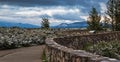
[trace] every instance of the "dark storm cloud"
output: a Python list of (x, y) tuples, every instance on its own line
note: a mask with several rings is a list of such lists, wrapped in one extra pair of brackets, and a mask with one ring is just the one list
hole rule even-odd
[(81, 20), (80, 16), (79, 18), (80, 15), (79, 14), (77, 15), (74, 13), (68, 13), (66, 14), (61, 15), (57, 14), (56, 14), (52, 16), (56, 19), (63, 20), (71, 20), (72, 21), (77, 20)]
[(37, 6), (35, 5), (40, 6), (46, 6), (59, 5), (75, 5), (76, 4), (75, 0), (0, 0), (1, 4), (7, 3), (8, 4), (16, 5), (27, 6)]
[(98, 2), (102, 2), (107, 0), (0, 0), (0, 3), (3, 4), (17, 5), (24, 6), (50, 6), (57, 5), (64, 6), (69, 5), (67, 6), (79, 5), (87, 7), (89, 6), (98, 4)]
[[(1, 19), (4, 20), (18, 22), (23, 23), (23, 22), (39, 25), (39, 23), (38, 23), (41, 19), (44, 16), (49, 18), (52, 19), (52, 23), (56, 25), (58, 23), (62, 23), (66, 22), (64, 23), (71, 22), (69, 23), (76, 21), (82, 21), (83, 19), (86, 20), (86, 18), (89, 14), (89, 10), (90, 11), (92, 7), (94, 7), (100, 12), (102, 11), (103, 13), (105, 8), (102, 6), (106, 6), (105, 5), (108, 0), (0, 0), (0, 21)], [(32, 20), (36, 20), (36, 22), (34, 21)], [(22, 21), (19, 21), (20, 20)]]
[(100, 7), (99, 3), (102, 2), (106, 3), (108, 0), (0, 0), (0, 4), (4, 4), (13, 5), (17, 6), (15, 5), (21, 6), (25, 6), (29, 7), (34, 6), (68, 6), (65, 8), (69, 8), (67, 9), (71, 8), (71, 6), (77, 7), (83, 11), (81, 12), (86, 12), (84, 13), (89, 12), (89, 9), (90, 11), (92, 7), (93, 7), (97, 8), (100, 13)]

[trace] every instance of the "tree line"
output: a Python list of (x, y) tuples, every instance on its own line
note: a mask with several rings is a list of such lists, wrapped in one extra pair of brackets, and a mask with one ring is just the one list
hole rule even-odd
[(106, 14), (111, 18), (109, 18), (106, 16), (104, 16), (104, 19), (101, 23), (101, 16), (96, 9), (97, 8), (92, 7), (91, 12), (90, 10), (89, 16), (87, 21), (88, 25), (88, 29), (91, 30), (101, 30), (112, 29), (114, 31), (120, 31), (120, 0), (109, 0), (107, 3), (107, 9)]

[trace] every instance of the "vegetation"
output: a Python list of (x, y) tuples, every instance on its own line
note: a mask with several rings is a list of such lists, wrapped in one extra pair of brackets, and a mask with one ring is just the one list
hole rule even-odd
[(10, 49), (22, 47), (26, 47), (34, 45), (40, 45), (45, 43), (46, 36), (46, 32), (45, 34), (42, 30), (38, 29), (26, 29), (12, 28), (0, 28), (0, 49)]
[[(11, 41), (8, 39), (2, 39), (2, 42), (0, 39), (0, 49), (12, 49), (22, 47), (26, 47), (34, 45), (40, 45), (45, 43), (45, 38), (41, 38), (39, 41), (35, 40), (37, 41), (24, 40), (21, 39), (21, 41), (16, 41), (12, 40), (14, 41), (11, 40)], [(41, 35), (41, 37), (42, 37), (42, 36)], [(15, 38), (15, 40), (16, 40), (16, 39)]]
[(105, 16), (104, 15), (103, 25), (103, 29), (106, 30), (109, 28), (111, 28), (110, 23), (111, 23), (109, 18)]
[(42, 18), (43, 21), (41, 23), (41, 28), (44, 29), (49, 29), (50, 28), (49, 23), (50, 25), (49, 20), (48, 18)]
[(108, 8), (107, 13), (110, 17), (111, 17), (112, 21), (111, 25), (112, 23), (112, 30), (119, 31), (120, 31), (120, 0), (109, 0), (107, 4), (107, 10)]
[(96, 8), (93, 7), (89, 14), (89, 17), (87, 22), (88, 24), (88, 29), (91, 30), (100, 30), (105, 29), (106, 30), (108, 28), (112, 28), (113, 31), (120, 31), (120, 0), (109, 0), (107, 4), (107, 10), (106, 14), (110, 17), (110, 19), (105, 16), (104, 19), (104, 20), (103, 23), (104, 21), (103, 26), (101, 22), (100, 23), (101, 17), (98, 13), (96, 9)]
[(87, 22), (88, 24), (88, 29), (91, 30), (102, 30), (102, 25), (100, 23), (101, 17), (98, 13), (96, 9), (96, 8), (93, 7), (89, 14), (89, 17)]
[(42, 62), (48, 62), (47, 59), (45, 51), (45, 50), (44, 48), (42, 55)]
[(87, 43), (84, 49), (85, 50), (91, 52), (95, 54), (101, 55), (106, 57), (115, 58), (120, 60), (120, 42), (119, 41), (115, 41), (107, 42), (102, 41), (96, 44)]

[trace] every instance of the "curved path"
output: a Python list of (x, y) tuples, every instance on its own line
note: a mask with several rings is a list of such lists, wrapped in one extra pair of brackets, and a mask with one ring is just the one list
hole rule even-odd
[(0, 51), (0, 62), (42, 62), (41, 58), (42, 52), (45, 46), (43, 45), (41, 46), (35, 46), (31, 47), (21, 48), (17, 49), (9, 50)]

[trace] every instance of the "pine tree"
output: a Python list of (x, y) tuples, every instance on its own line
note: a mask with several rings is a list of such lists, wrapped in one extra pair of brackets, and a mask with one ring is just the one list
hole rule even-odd
[(88, 25), (88, 29), (91, 30), (102, 30), (102, 25), (100, 23), (101, 17), (98, 13), (96, 9), (96, 8), (93, 7), (89, 14), (89, 17), (87, 21)]
[(109, 26), (110, 22), (110, 19), (108, 17), (104, 16), (103, 25), (103, 27), (106, 31), (109, 27), (110, 29), (110, 24)]
[(116, 31), (120, 30), (120, 0), (109, 0), (107, 4), (107, 10), (108, 8), (107, 13), (111, 18), (112, 20), (112, 24), (111, 22), (112, 26), (112, 30), (116, 30)]
[(42, 18), (43, 21), (41, 23), (41, 28), (45, 29), (49, 29), (50, 25), (49, 27), (50, 22), (49, 24), (49, 19), (47, 18)]

